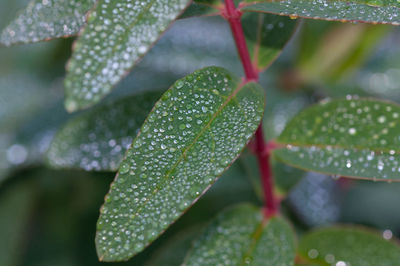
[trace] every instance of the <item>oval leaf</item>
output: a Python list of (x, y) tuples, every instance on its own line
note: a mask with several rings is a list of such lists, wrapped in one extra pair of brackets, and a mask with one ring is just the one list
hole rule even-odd
[(75, 45), (74, 53), (67, 67), (68, 71), (65, 82), (66, 98), (66, 110), (73, 111), (90, 106), (98, 101), (111, 91), (112, 87), (121, 80), (128, 70), (136, 64), (184, 9), (190, 1), (186, 0), (158, 1), (153, 0), (139, 1), (123, 0), (119, 1), (100, 1), (96, 8), (89, 16), (88, 23)]
[(10, 45), (18, 43), (25, 43), (36, 42), (50, 39), (75, 35), (85, 23), (85, 15), (94, 5), (97, 0), (50, 0), (46, 1), (40, 0), (32, 0), (21, 14), (4, 29), (0, 37), (0, 42), (6, 45)]
[(210, 67), (195, 72), (176, 82), (162, 97), (146, 120), (126, 157), (121, 164), (118, 174), (105, 201), (98, 223), (98, 230), (96, 238), (98, 254), (101, 260), (110, 261), (126, 260), (141, 250), (159, 235), (191, 205), (230, 165), (237, 157), (253, 135), (262, 117), (264, 106), (263, 90), (256, 83), (241, 84), (239, 79), (231, 75), (221, 68)]
[(287, 126), (278, 139), (278, 143), (286, 145), (286, 148), (275, 149), (274, 154), (282, 161), (299, 168), (335, 175), (357, 178), (392, 181), (400, 181), (400, 162), (398, 158), (400, 143), (400, 129), (399, 124), (400, 108), (397, 104), (371, 99), (350, 99), (346, 100), (337, 100), (320, 103), (309, 108), (297, 115)]
[(264, 219), (261, 210), (248, 204), (236, 206), (222, 213), (206, 228), (199, 238), (194, 243), (191, 251), (186, 258), (184, 265), (293, 265), (295, 256), (294, 234), (289, 226), (283, 219), (275, 217), (268, 220)]
[(244, 5), (241, 11), (262, 12), (288, 16), (295, 18), (299, 17), (306, 18), (323, 20), (349, 22), (364, 22), (364, 23), (400, 25), (400, 17), (399, 15), (400, 5), (397, 1), (391, 0), (386, 1), (374, 0), (343, 1), (339, 0), (329, 1), (331, 0), (320, 0), (316, 1), (304, 0), (265, 1), (264, 1), (260, 1), (246, 0), (246, 2), (254, 2)]
[(124, 154), (132, 142), (142, 124), (161, 94), (156, 92), (135, 96), (131, 96), (99, 106), (70, 120), (57, 134), (52, 143), (47, 154), (47, 161), (52, 167), (59, 168), (80, 168), (90, 171), (117, 171)]
[(398, 265), (400, 260), (400, 246), (396, 243), (385, 239), (381, 236), (368, 230), (355, 227), (331, 227), (317, 230), (307, 234), (303, 237), (299, 244), (299, 252), (302, 257), (313, 262), (318, 262), (319, 265), (348, 265), (383, 266)]
[(245, 13), (242, 19), (244, 32), (246, 37), (248, 47), (252, 57), (252, 60), (256, 66), (260, 71), (265, 70), (279, 55), (286, 44), (290, 39), (296, 29), (297, 21), (290, 18), (268, 14)]

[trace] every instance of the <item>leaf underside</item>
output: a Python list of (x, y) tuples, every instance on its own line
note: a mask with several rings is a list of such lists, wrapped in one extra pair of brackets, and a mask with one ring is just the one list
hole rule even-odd
[(324, 265), (337, 265), (340, 261), (346, 265), (381, 266), (394, 266), (399, 264), (400, 258), (400, 246), (396, 243), (390, 240), (386, 240), (382, 236), (378, 234), (363, 228), (353, 227), (330, 227), (316, 230), (305, 235), (299, 244), (299, 253), (304, 259)]
[(228, 260), (230, 265), (293, 265), (295, 256), (294, 235), (289, 225), (281, 218), (275, 217), (268, 220), (264, 220), (261, 210), (250, 205), (242, 204), (227, 210), (219, 215), (204, 231), (194, 243), (191, 250), (186, 259), (184, 265), (225, 265)]
[(47, 154), (47, 160), (50, 165), (55, 168), (80, 168), (90, 171), (117, 171), (124, 155), (154, 104), (159, 98), (161, 92), (152, 92), (139, 95), (129, 96), (97, 107), (72, 119), (63, 126), (57, 134), (52, 143)]
[(119, 1), (100, 1), (95, 9), (89, 14), (88, 23), (81, 33), (80, 37), (74, 47), (74, 52), (67, 66), (67, 75), (65, 81), (66, 109), (72, 112), (93, 105), (105, 96), (149, 50), (167, 28), (174, 21), (190, 2), (189, 0), (158, 1), (152, 0), (138, 1), (123, 0)]
[(297, 20), (289, 19), (291, 18), (271, 14), (245, 13), (242, 19), (243, 27), (248, 47), (253, 61), (259, 70), (264, 70), (276, 59), (292, 36), (296, 28)]
[(396, 1), (382, 1), (378, 0), (374, 1), (344, 1), (316, 0), (318, 1), (302, 0), (266, 1), (259, 1), (247, 0), (244, 2), (254, 2), (246, 5), (240, 10), (248, 12), (262, 12), (288, 16), (324, 20), (348, 22), (361, 22), (366, 23), (400, 25), (400, 18), (399, 14), (400, 8), (400, 4)]
[(276, 142), (287, 146), (274, 151), (275, 156), (282, 161), (299, 168), (335, 175), (365, 179), (396, 181), (400, 181), (400, 162), (399, 158), (400, 150), (400, 129), (399, 124), (400, 106), (393, 103), (369, 99), (348, 99), (320, 103), (305, 110), (292, 119)]
[(70, 36), (75, 35), (86, 22), (85, 15), (93, 6), (97, 0), (50, 0), (46, 1), (38, 0), (32, 0), (26, 8), (26, 9), (21, 12), (16, 19), (9, 24), (3, 31), (0, 36), (0, 42), (8, 46), (13, 44), (22, 43), (31, 43), (50, 39)]
[(220, 68), (210, 67), (195, 72), (176, 82), (162, 97), (148, 117), (122, 163), (117, 176), (106, 199), (99, 219), (96, 240), (98, 256), (105, 261), (118, 261), (127, 259), (139, 252), (159, 235), (205, 192), (208, 187), (228, 168), (248, 142), (257, 128), (264, 110), (264, 100), (263, 89), (253, 82), (242, 86), (239, 79)]

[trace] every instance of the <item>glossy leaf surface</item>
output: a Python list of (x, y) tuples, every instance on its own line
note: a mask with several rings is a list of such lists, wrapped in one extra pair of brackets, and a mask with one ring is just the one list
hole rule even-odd
[(349, 2), (345, 1), (340, 1), (318, 0), (316, 1), (302, 0), (266, 1), (258, 1), (248, 0), (245, 2), (252, 2), (242, 8), (243, 11), (262, 12), (282, 15), (294, 17), (300, 17), (314, 19), (349, 22), (355, 22), (374, 23), (400, 25), (400, 15), (399, 17), (400, 4), (396, 1), (377, 1), (373, 0), (369, 1), (353, 1)]
[(390, 240), (384, 239), (381, 235), (365, 229), (354, 227), (332, 227), (320, 229), (305, 235), (299, 244), (299, 252), (302, 257), (313, 262), (315, 262), (319, 265), (348, 265), (385, 266), (398, 265), (400, 258), (400, 246), (396, 243)]
[(303, 169), (316, 171), (334, 175), (379, 180), (400, 180), (400, 163), (398, 159), (400, 139), (400, 127), (398, 126), (400, 113), (400, 106), (393, 103), (369, 99), (349, 99), (323, 102), (307, 109), (292, 119), (278, 139), (279, 143), (287, 145), (286, 148), (277, 149), (274, 153), (280, 159), (289, 164)]
[(89, 171), (93, 170), (98, 171), (117, 171), (123, 156), (137, 134), (137, 132), (155, 103), (161, 94), (157, 92), (151, 92), (136, 96), (129, 96), (97, 107), (70, 120), (58, 133), (52, 143), (47, 155), (47, 159), (50, 165), (56, 168), (81, 168)]
[(96, 239), (98, 255), (104, 261), (126, 260), (141, 250), (159, 235), (191, 205), (231, 164), (250, 140), (262, 117), (264, 106), (264, 92), (256, 83), (241, 84), (239, 78), (233, 77), (222, 68), (210, 67), (195, 72), (176, 82), (162, 97), (146, 120), (126, 157), (121, 164), (118, 174), (105, 201), (98, 224), (98, 231)]
[(167, 28), (178, 16), (188, 4), (190, 0), (157, 1), (153, 0), (139, 1), (121, 0), (123, 1), (100, 1), (95, 10), (90, 13), (87, 26), (83, 30), (80, 37), (76, 43), (73, 55), (67, 67), (68, 71), (65, 82), (66, 96), (66, 110), (73, 111), (87, 107), (97, 102), (111, 91), (112, 87), (120, 81), (132, 67), (136, 64), (158, 39)]
[(250, 205), (239, 205), (222, 213), (211, 223), (194, 243), (191, 251), (186, 258), (184, 265), (293, 265), (295, 255), (294, 238), (293, 233), (290, 227), (283, 219), (275, 217), (268, 220), (264, 220), (261, 210)]
[(4, 29), (0, 37), (0, 42), (6, 45), (10, 45), (18, 43), (28, 43), (41, 41), (50, 39), (75, 35), (85, 23), (85, 15), (93, 6), (96, 1), (94, 0), (49, 0), (45, 1), (39, 0), (32, 0), (22, 13)]
[(245, 13), (242, 18), (243, 27), (250, 53), (253, 61), (259, 70), (265, 70), (278, 56), (295, 31), (297, 23), (297, 21), (286, 17), (269, 14)]

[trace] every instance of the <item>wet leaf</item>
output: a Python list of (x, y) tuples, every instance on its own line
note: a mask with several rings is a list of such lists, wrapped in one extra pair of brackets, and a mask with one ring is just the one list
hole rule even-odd
[(100, 1), (94, 11), (90, 13), (87, 26), (83, 29), (80, 37), (76, 43), (72, 58), (68, 64), (65, 83), (66, 99), (65, 105), (67, 110), (74, 111), (93, 105), (106, 95), (147, 52), (160, 36), (185, 8), (190, 1), (186, 0), (161, 1), (149, 0), (133, 2), (129, 0), (119, 1)]
[(244, 5), (241, 11), (262, 12), (289, 16), (293, 18), (301, 17), (306, 18), (324, 20), (348, 22), (358, 22), (400, 25), (400, 19), (399, 12), (400, 4), (394, 0), (376, 0), (343, 1), (316, 0), (318, 1), (301, 0), (267, 1), (260, 1), (246, 0), (246, 2), (254, 2)]
[(266, 220), (263, 217), (261, 210), (250, 205), (244, 204), (227, 210), (219, 215), (204, 231), (194, 243), (191, 251), (186, 258), (184, 265), (271, 265), (293, 265), (295, 256), (294, 235), (289, 225), (283, 219), (276, 217)]
[(384, 239), (381, 235), (366, 229), (355, 227), (330, 227), (328, 228), (319, 229), (305, 235), (300, 242), (298, 250), (301, 256), (306, 259), (321, 265), (352, 265), (375, 266), (383, 266), (398, 265), (400, 258), (400, 246), (393, 241)]
[(296, 167), (329, 174), (356, 178), (380, 180), (392, 180), (396, 181), (400, 179), (400, 163), (398, 159), (400, 139), (400, 127), (398, 126), (400, 114), (400, 106), (393, 103), (370, 99), (348, 99), (342, 100), (326, 101), (311, 107), (303, 111), (291, 120), (277, 141), (287, 146), (276, 150), (273, 153), (282, 161)]
[(251, 53), (253, 63), (256, 65), (259, 70), (264, 70), (277, 58), (286, 44), (290, 39), (296, 29), (297, 21), (286, 17), (269, 14), (249, 13), (245, 13), (242, 19), (243, 27), (250, 53)]
[(241, 84), (239, 78), (233, 77), (222, 68), (210, 67), (195, 72), (176, 82), (162, 97), (148, 117), (122, 163), (117, 176), (106, 199), (100, 215), (96, 240), (98, 255), (103, 261), (115, 261), (126, 260), (141, 250), (158, 236), (192, 204), (230, 165), (244, 148), (255, 131), (262, 117), (264, 106), (263, 90), (256, 83)]
[(85, 23), (85, 15), (93, 6), (96, 0), (32, 0), (26, 8), (19, 14), (17, 18), (8, 25), (3, 31), (0, 37), (0, 42), (6, 45), (10, 45), (18, 43), (28, 43), (41, 41), (50, 39), (75, 35)]
[(142, 124), (161, 94), (158, 92), (151, 92), (138, 95), (125, 97), (121, 99), (99, 106), (84, 113), (72, 119), (64, 125), (57, 134), (53, 141), (47, 154), (47, 161), (52, 167), (59, 168), (80, 168), (90, 171), (117, 171), (124, 154), (132, 142)]

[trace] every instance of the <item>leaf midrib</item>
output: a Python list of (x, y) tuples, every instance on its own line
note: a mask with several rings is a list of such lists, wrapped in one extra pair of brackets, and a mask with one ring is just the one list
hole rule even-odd
[(177, 160), (176, 162), (164, 176), (163, 181), (159, 183), (150, 195), (150, 196), (146, 198), (146, 201), (142, 203), (140, 208), (135, 212), (135, 217), (138, 217), (137, 216), (145, 206), (153, 197), (166, 182), (168, 181), (171, 174), (176, 168), (183, 160), (184, 159), (187, 152), (188, 151), (196, 144), (198, 139), (209, 129), (212, 123), (222, 111), (230, 101), (232, 101), (237, 94), (247, 83), (245, 84), (240, 84), (239, 82), (238, 86), (233, 92), (223, 103), (217, 110), (206, 125), (203, 128), (194, 139), (193, 142), (184, 149), (183, 150), (181, 155)]

